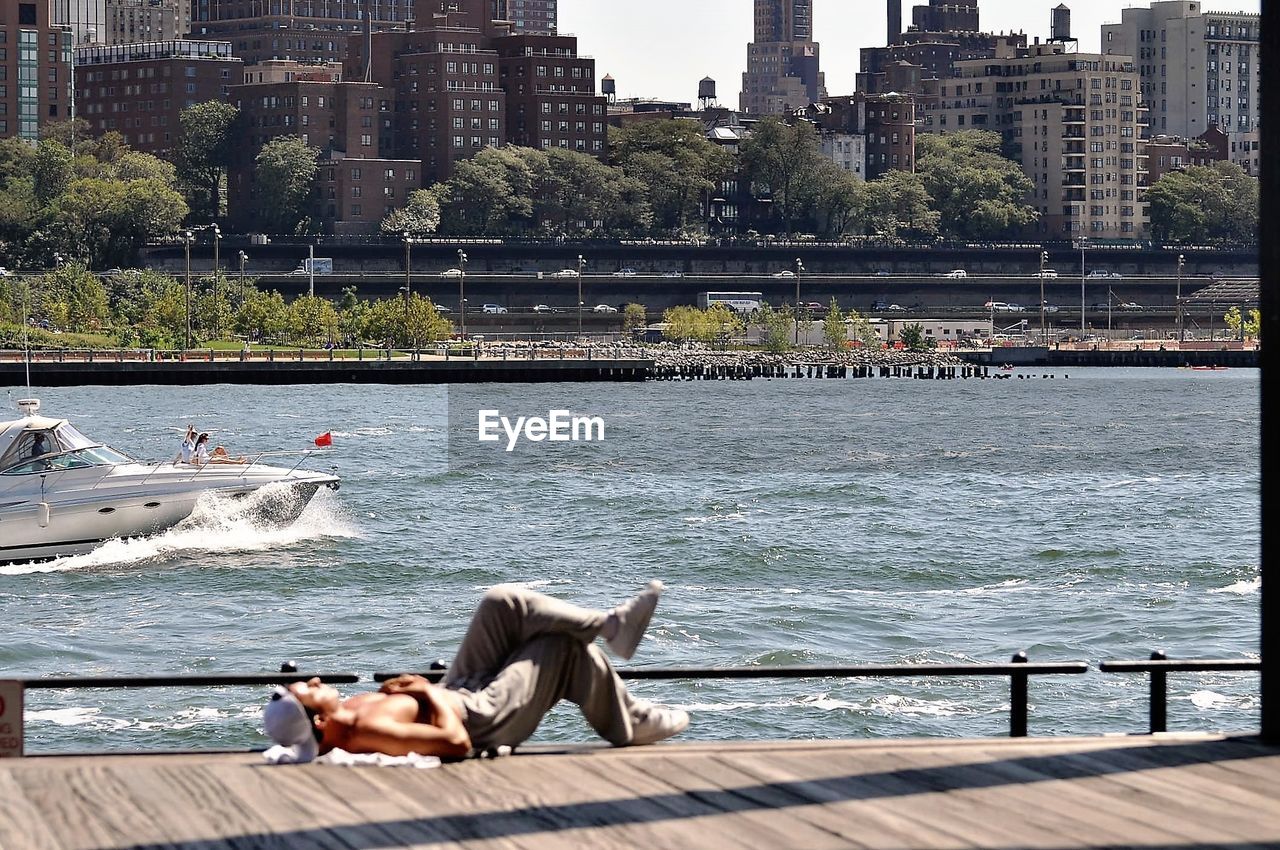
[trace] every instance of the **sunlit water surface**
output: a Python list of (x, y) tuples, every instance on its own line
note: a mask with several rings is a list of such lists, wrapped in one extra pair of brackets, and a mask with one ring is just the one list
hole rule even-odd
[[(670, 586), (635, 664), (668, 666), (1004, 661), (1023, 648), (1037, 661), (1146, 657), (1155, 648), (1183, 657), (1257, 657), (1259, 562), (1258, 374), (1252, 371), (1078, 370), (1003, 381), (826, 380), (477, 387), (260, 387), (35, 389), (49, 415), (68, 417), (90, 435), (140, 458), (171, 457), (189, 420), (237, 451), (300, 448), (331, 429), (334, 449), (308, 465), (338, 470), (342, 491), (322, 494), (293, 527), (267, 530), (212, 500), (184, 525), (151, 539), (113, 542), (88, 555), (0, 568), (0, 676), (269, 672), (286, 658), (322, 672), (415, 669), (452, 654), (478, 594), (497, 582), (517, 582), (590, 605), (611, 605), (656, 576)], [(696, 739), (1003, 735), (1009, 722), (1007, 679), (637, 682), (638, 693), (690, 709)], [(257, 720), (264, 689), (35, 692), (27, 696), (29, 751), (262, 746)], [(1033, 735), (1141, 731), (1146, 719), (1146, 679), (1100, 673), (1035, 679), (1031, 685)], [(1172, 676), (1170, 728), (1241, 730), (1258, 725), (1257, 678), (1247, 674)], [(484, 407), (513, 417), (563, 409), (605, 418), (604, 443), (521, 444), (513, 453), (476, 439), (477, 411)], [(586, 740), (590, 734), (571, 707), (561, 707), (537, 733), (540, 740)]]

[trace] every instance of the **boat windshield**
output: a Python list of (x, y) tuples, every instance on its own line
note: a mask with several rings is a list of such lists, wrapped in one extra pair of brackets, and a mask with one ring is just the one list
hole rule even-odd
[(91, 446), (82, 449), (34, 458), (4, 470), (0, 474), (7, 475), (18, 475), (89, 468), (99, 466), (122, 464), (131, 462), (129, 458), (105, 446)]

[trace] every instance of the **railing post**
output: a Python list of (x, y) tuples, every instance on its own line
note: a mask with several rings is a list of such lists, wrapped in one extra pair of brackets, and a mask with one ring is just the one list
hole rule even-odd
[(0, 680), (0, 758), (21, 758), (24, 754), (24, 683), (20, 680)]
[[(1010, 737), (1020, 738), (1027, 737), (1028, 729), (1028, 674), (1015, 672), (1010, 675)], [(1024, 664), (1028, 662), (1028, 657), (1026, 651), (1018, 651), (1012, 658), (1012, 662), (1016, 664), (1020, 663)]]
[[(1163, 670), (1151, 670), (1150, 675), (1149, 716), (1149, 730), (1151, 734), (1167, 732), (1167, 672)], [(1167, 660), (1167, 655), (1162, 649), (1151, 652), (1150, 660)]]

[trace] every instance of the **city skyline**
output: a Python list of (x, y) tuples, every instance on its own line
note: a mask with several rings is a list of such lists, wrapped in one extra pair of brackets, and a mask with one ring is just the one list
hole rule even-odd
[[(597, 73), (615, 77), (619, 98), (637, 97), (696, 102), (698, 81), (707, 75), (717, 81), (718, 102), (736, 108), (746, 62), (746, 46), (753, 38), (753, 0), (700, 0), (696, 3), (667, 0), (559, 0), (560, 32), (578, 36), (583, 53), (597, 58)], [(822, 68), (830, 95), (852, 94), (860, 48), (884, 45), (886, 29), (885, 3), (878, 0), (813, 0), (814, 40), (822, 44)], [(1050, 10), (1062, 0), (980, 0), (984, 31), (1024, 31), (1030, 41), (1049, 34)], [(1092, 0), (1066, 2), (1072, 9), (1072, 28), (1083, 52), (1099, 51), (1102, 24), (1119, 22), (1123, 6)], [(1204, 3), (1206, 10), (1259, 13), (1261, 0), (1228, 0)], [(903, 21), (911, 21), (911, 7), (924, 0), (904, 0)], [(653, 44), (663, 44), (662, 61), (654, 62)]]

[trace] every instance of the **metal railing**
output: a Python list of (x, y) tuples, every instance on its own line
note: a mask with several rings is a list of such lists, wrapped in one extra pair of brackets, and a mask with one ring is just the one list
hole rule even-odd
[[(1010, 681), (1010, 737), (1020, 738), (1028, 735), (1028, 687), (1031, 676), (1085, 674), (1090, 666), (1084, 662), (1030, 663), (1025, 652), (1019, 652), (1007, 663), (896, 665), (859, 665), (701, 668), (697, 667), (637, 668), (617, 668), (616, 673), (625, 680), (714, 680), (862, 678), (1008, 677)], [(57, 677), (9, 680), (23, 690), (209, 687), (276, 685), (309, 680), (315, 676), (330, 684), (351, 684), (363, 681), (359, 674), (299, 672), (294, 662), (285, 662), (277, 674), (223, 674), (164, 676)], [(447, 673), (447, 664), (437, 661), (426, 671), (415, 673), (433, 682), (440, 682)], [(403, 674), (399, 672), (379, 672), (372, 675), (372, 682), (382, 682)]]
[[(684, 667), (656, 668), (615, 668), (619, 677), (625, 680), (733, 680), (766, 679), (867, 678), (954, 677), (1008, 677), (1010, 681), (1010, 737), (1026, 737), (1028, 733), (1028, 681), (1032, 675), (1075, 675), (1087, 673), (1089, 666), (1086, 662), (1066, 662), (1030, 663), (1025, 652), (1017, 652), (1010, 663), (904, 665), (764, 666), (710, 668)], [(415, 673), (438, 683), (447, 674), (447, 668), (437, 662), (429, 671)], [(381, 682), (404, 673), (400, 672), (380, 672), (374, 674), (374, 681)]]
[(1261, 662), (1244, 659), (1168, 659), (1166, 653), (1160, 650), (1152, 652), (1149, 660), (1121, 660), (1103, 661), (1099, 663), (1099, 671), (1106, 673), (1149, 673), (1149, 732), (1153, 734), (1167, 732), (1167, 717), (1168, 695), (1167, 679), (1170, 672), (1255, 672), (1261, 670)]

